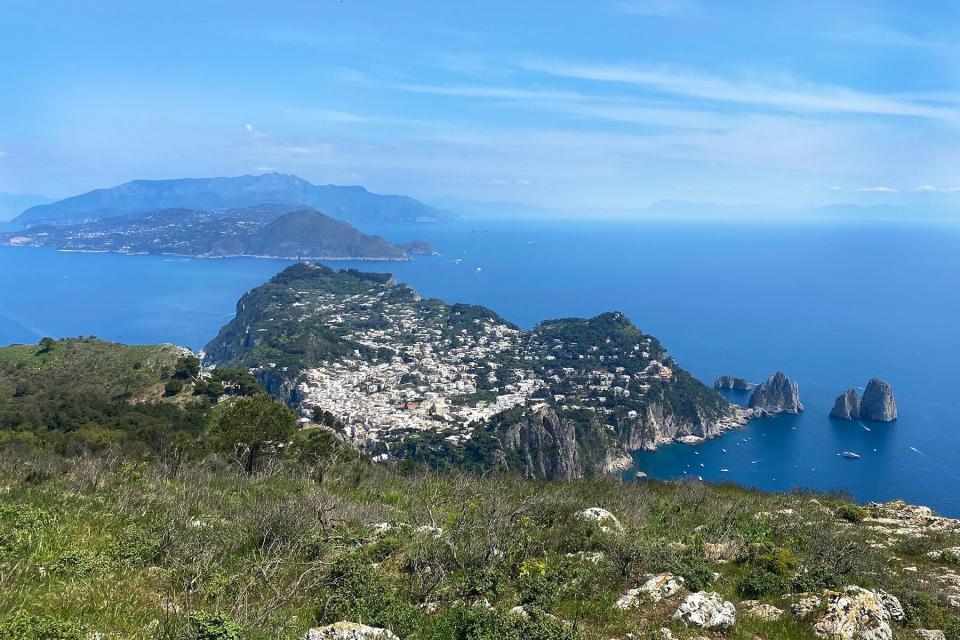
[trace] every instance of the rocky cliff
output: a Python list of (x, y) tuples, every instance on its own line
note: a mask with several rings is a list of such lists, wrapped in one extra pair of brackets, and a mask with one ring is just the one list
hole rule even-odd
[(889, 383), (873, 377), (867, 384), (860, 405), (860, 418), (867, 420), (889, 422), (896, 420), (898, 415), (892, 387)]
[(720, 390), (721, 389), (746, 391), (752, 389), (754, 385), (743, 378), (725, 375), (716, 379), (714, 383), (714, 389)]
[(782, 372), (778, 371), (765, 381), (756, 387), (751, 395), (748, 405), (758, 417), (763, 416), (771, 416), (784, 413), (791, 414), (800, 414), (804, 409), (800, 400), (798, 384), (792, 381)]
[(860, 399), (856, 389), (851, 388), (846, 391), (836, 399), (835, 404), (830, 413), (831, 418), (847, 420), (857, 420), (860, 416)]

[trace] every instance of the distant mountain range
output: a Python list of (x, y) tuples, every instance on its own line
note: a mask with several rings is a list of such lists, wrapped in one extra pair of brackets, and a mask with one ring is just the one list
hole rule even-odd
[(447, 220), (450, 214), (406, 196), (374, 194), (359, 186), (315, 185), (294, 175), (272, 173), (254, 176), (157, 180), (137, 180), (111, 188), (99, 189), (51, 203), (32, 206), (12, 221), (23, 228), (44, 224), (61, 225), (83, 223), (119, 216), (175, 208), (214, 211), (272, 204), (318, 209), (334, 217), (356, 224), (434, 222)]
[(411, 255), (432, 253), (432, 248), (425, 242), (417, 241), (404, 245), (397, 245), (377, 236), (364, 234), (348, 223), (330, 217), (314, 209), (294, 209), (281, 205), (263, 205), (256, 207), (211, 211), (188, 209), (168, 209), (116, 216), (74, 225), (37, 225), (22, 231), (0, 234), (0, 244), (57, 248), (61, 250), (110, 252), (137, 254), (164, 254), (203, 257), (253, 256), (298, 259), (327, 259), (407, 260)]
[(27, 209), (35, 206), (52, 202), (51, 198), (33, 194), (22, 194), (0, 193), (0, 221), (6, 221), (16, 216)]

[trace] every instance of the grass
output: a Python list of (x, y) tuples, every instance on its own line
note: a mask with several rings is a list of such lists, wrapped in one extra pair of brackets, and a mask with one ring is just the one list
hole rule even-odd
[[(899, 596), (910, 611), (906, 626), (943, 629), (952, 615), (936, 587), (902, 570), (889, 559), (901, 550), (872, 549), (870, 523), (843, 520), (843, 497), (816, 496), (828, 509), (810, 504), (812, 493), (765, 494), (730, 485), (644, 483), (628, 485), (612, 479), (571, 482), (530, 481), (510, 474), (483, 477), (450, 473), (400, 473), (342, 456), (322, 462), (322, 470), (279, 458), (251, 479), (216, 457), (174, 467), (111, 456), (0, 458), (0, 613), (0, 632), (16, 618), (36, 626), (76, 624), (83, 634), (98, 632), (105, 638), (194, 639), (233, 636), (258, 640), (300, 637), (309, 627), (345, 618), (394, 629), (402, 638), (623, 638), (629, 633), (650, 637), (665, 625), (679, 638), (702, 636), (704, 632), (670, 620), (677, 599), (622, 612), (611, 604), (649, 572), (674, 571), (739, 604), (738, 584), (760, 565), (782, 567), (789, 584), (793, 557), (802, 569), (831, 570), (834, 583), (881, 587)], [(761, 622), (741, 611), (727, 637), (746, 640), (813, 639), (810, 624), (787, 615), (779, 622)], [(575, 516), (579, 510), (601, 505), (620, 518), (627, 535), (606, 534)], [(718, 542), (739, 550), (733, 562), (706, 561), (702, 544)], [(936, 534), (928, 545), (956, 546), (956, 535)], [(506, 612), (523, 603), (532, 614), (525, 622)], [(780, 591), (758, 598), (785, 609)], [(583, 560), (578, 552), (602, 552), (598, 563)], [(787, 507), (799, 514), (793, 517), (765, 516)], [(209, 629), (223, 623), (224, 635), (211, 635)], [(921, 558), (927, 544), (912, 543)], [(486, 600), (494, 609), (475, 606)]]

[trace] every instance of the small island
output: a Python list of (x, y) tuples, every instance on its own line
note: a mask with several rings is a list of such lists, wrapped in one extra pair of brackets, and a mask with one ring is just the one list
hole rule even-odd
[(861, 400), (855, 388), (851, 388), (838, 397), (833, 408), (830, 413), (831, 418), (846, 420), (855, 420), (860, 419), (879, 422), (891, 422), (897, 420), (898, 412), (891, 383), (872, 377), (867, 384)]
[(781, 414), (798, 414), (803, 412), (804, 408), (799, 396), (799, 387), (797, 383), (790, 380), (782, 371), (778, 371), (755, 388), (749, 399), (748, 406), (754, 410), (754, 417), (770, 417)]
[(713, 386), (717, 390), (728, 390), (749, 391), (755, 386), (745, 379), (739, 377), (724, 375), (716, 379)]

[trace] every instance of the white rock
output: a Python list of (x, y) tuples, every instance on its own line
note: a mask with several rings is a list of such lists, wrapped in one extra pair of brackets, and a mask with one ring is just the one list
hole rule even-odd
[(300, 640), (399, 640), (398, 636), (386, 629), (372, 627), (356, 623), (342, 621), (325, 627), (310, 629), (306, 635)]
[(745, 607), (747, 613), (752, 616), (761, 620), (768, 621), (775, 621), (780, 619), (783, 615), (783, 610), (775, 606), (754, 601), (743, 601), (740, 606)]
[(598, 523), (600, 530), (606, 533), (624, 534), (624, 528), (617, 518), (610, 512), (605, 509), (597, 507), (593, 507), (584, 510), (578, 513), (579, 517), (585, 520), (594, 521)]
[(658, 575), (648, 574), (645, 578), (644, 584), (637, 588), (629, 590), (615, 602), (614, 607), (620, 609), (627, 609), (639, 605), (642, 595), (654, 602), (659, 602), (665, 597), (669, 597), (679, 592), (684, 583), (684, 578), (668, 573), (663, 573)]
[(946, 634), (941, 630), (936, 630), (918, 629), (916, 632), (917, 636), (922, 640), (946, 640)]
[(804, 618), (810, 615), (820, 607), (822, 603), (821, 598), (815, 595), (809, 594), (800, 594), (800, 598), (790, 606), (791, 613), (797, 617)]
[(885, 602), (886, 598), (877, 593), (855, 586), (848, 586), (841, 592), (825, 592), (826, 602), (826, 613), (813, 625), (814, 634), (824, 638), (839, 638), (843, 640), (892, 640), (893, 634), (890, 625), (892, 617)]
[(687, 597), (674, 614), (674, 619), (680, 619), (707, 629), (726, 629), (735, 623), (736, 610), (732, 602), (724, 601), (716, 592), (699, 592), (688, 595)]

